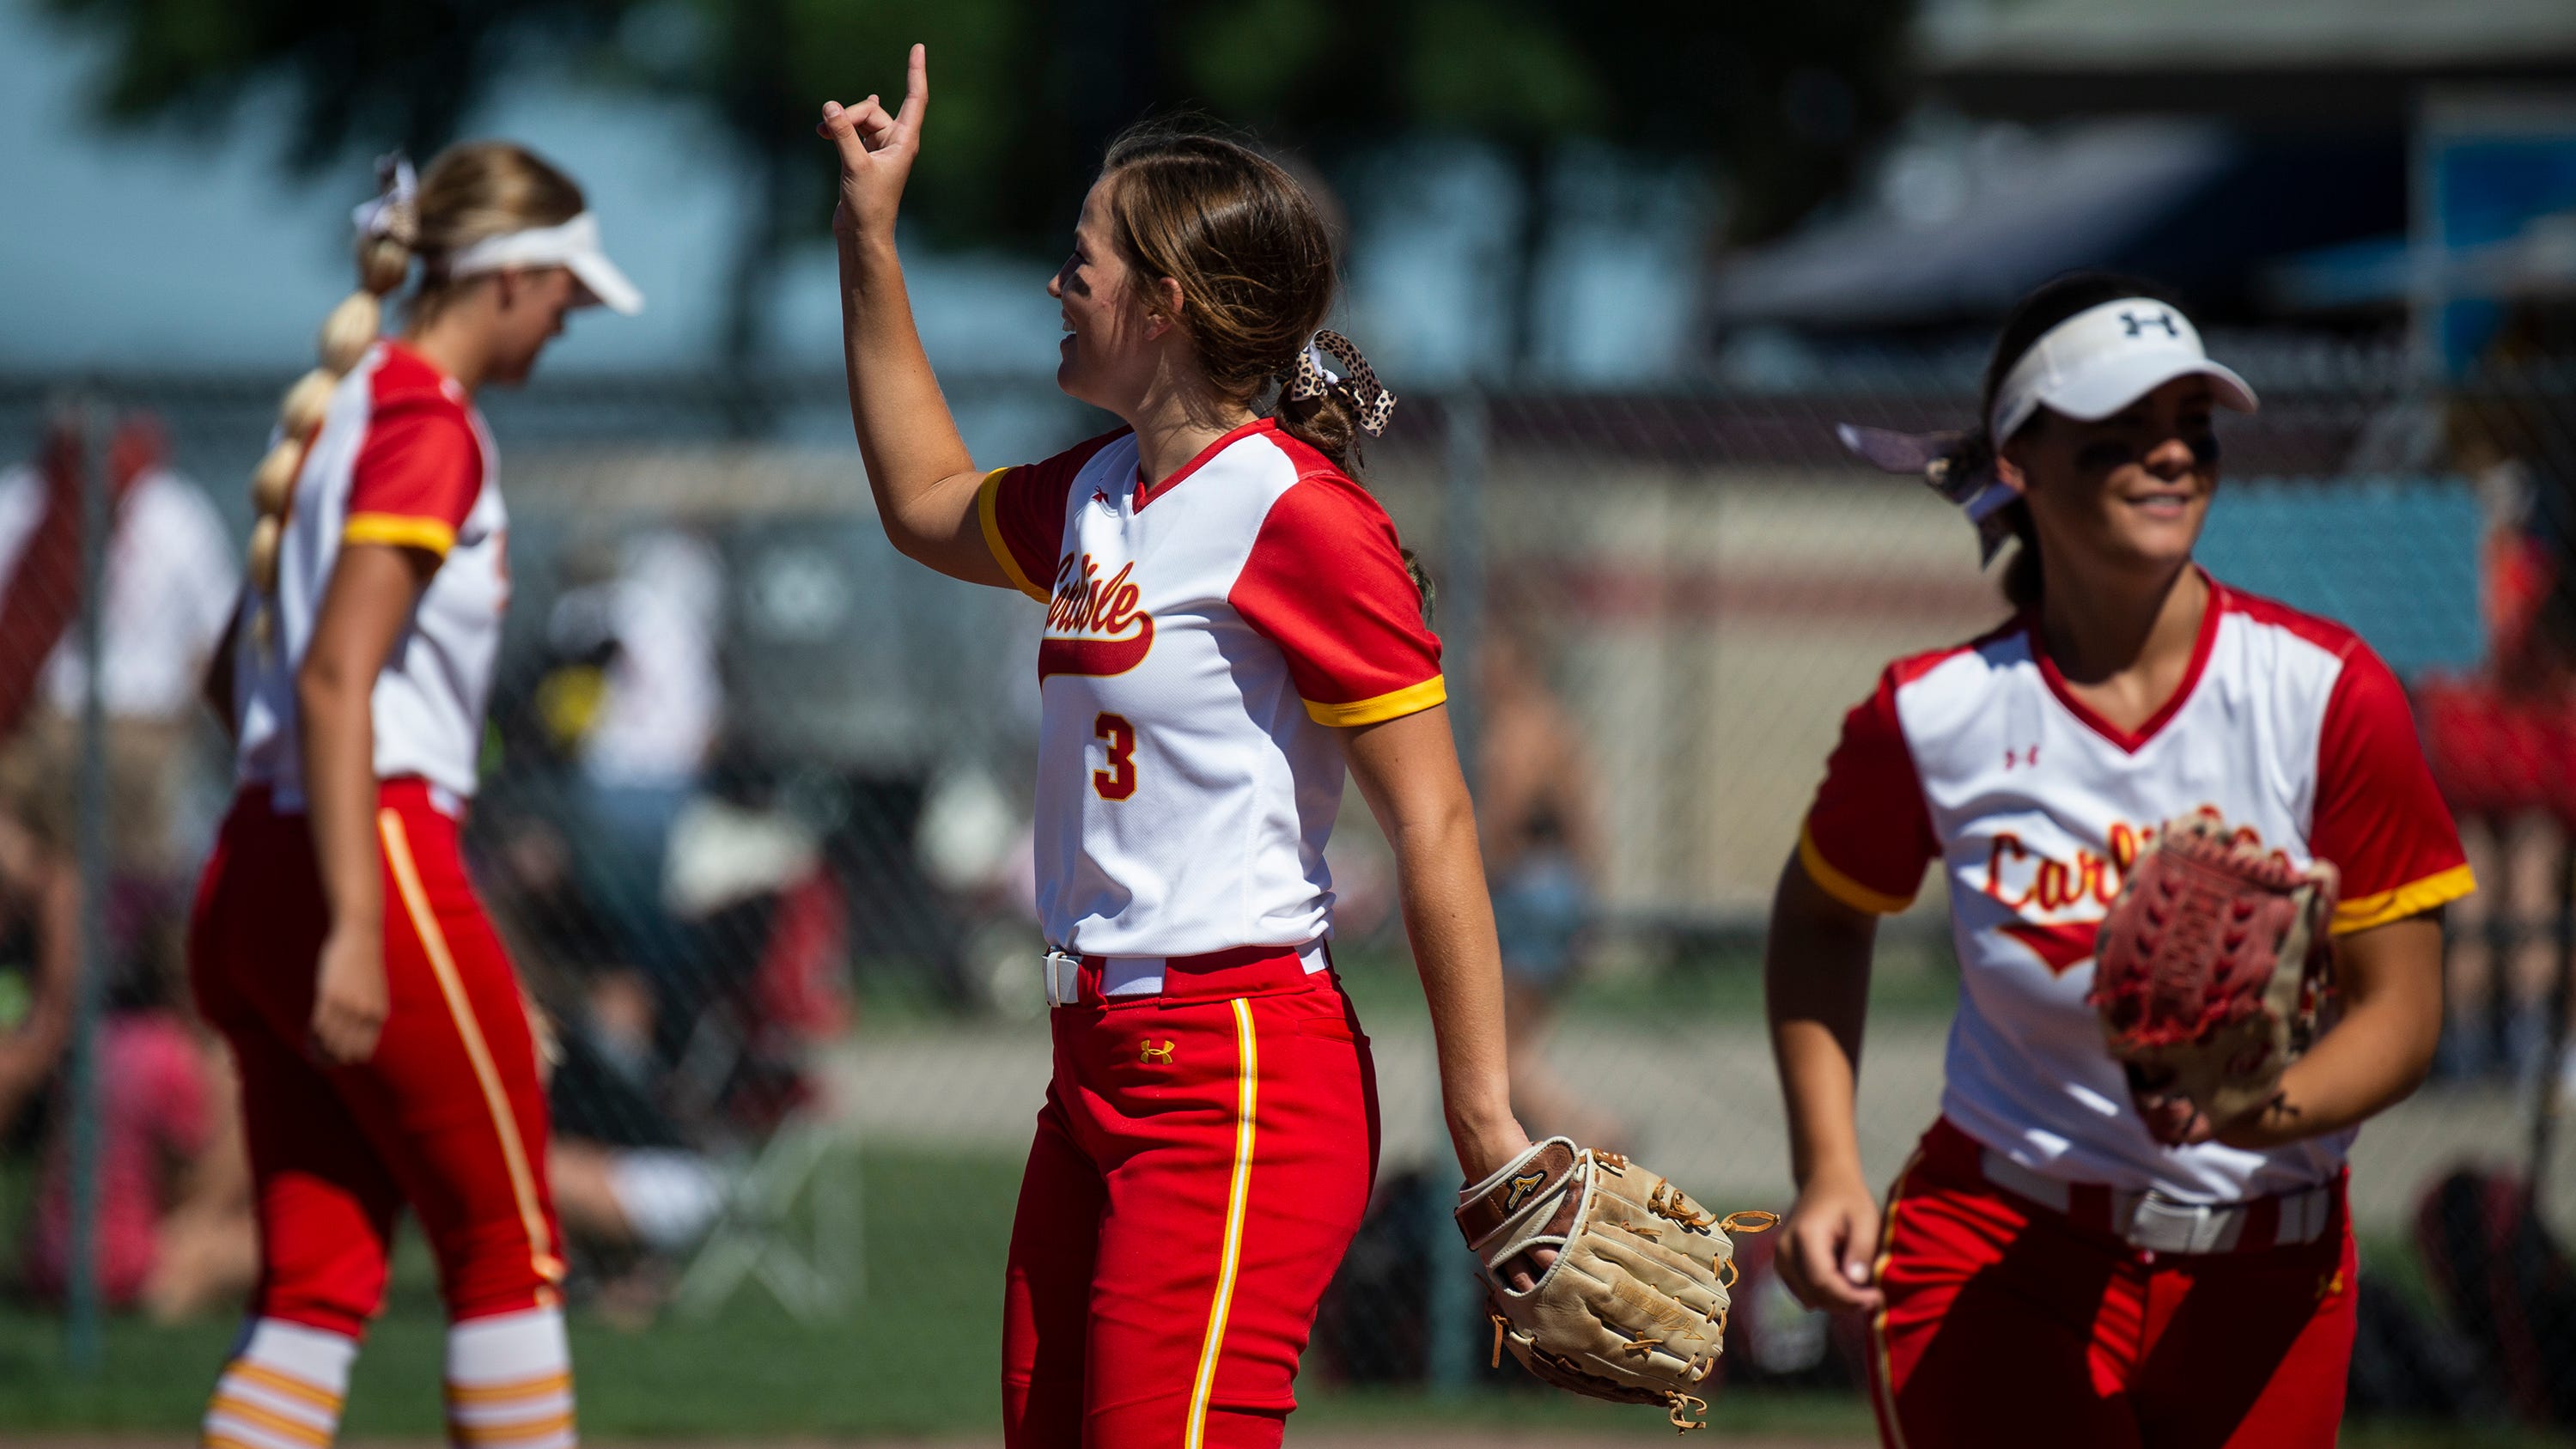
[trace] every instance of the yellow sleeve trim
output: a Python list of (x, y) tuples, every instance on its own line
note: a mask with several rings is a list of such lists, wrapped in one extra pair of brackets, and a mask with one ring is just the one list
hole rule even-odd
[(1050, 594), (1030, 580), (1018, 564), (1001, 533), (997, 514), (999, 482), (1010, 469), (1006, 467), (990, 471), (979, 486), (977, 510), (981, 530), (990, 551), (1009, 581), (1024, 594), (1041, 603), (1050, 602)]
[(2335, 911), (2330, 933), (2340, 935), (2368, 929), (2422, 913), (2473, 893), (2477, 887), (2470, 866), (2462, 864), (2389, 891), (2339, 902)]
[(1798, 847), (1799, 860), (1807, 873), (1826, 893), (1852, 908), (1874, 914), (1887, 915), (1902, 912), (1910, 906), (1914, 895), (1897, 896), (1877, 891), (1848, 876), (1825, 859), (1809, 828), (1802, 823)]
[(454, 529), (434, 519), (382, 513), (360, 513), (349, 516), (341, 536), (346, 543), (380, 544), (421, 549), (443, 557), (454, 545), (456, 536)]
[(1445, 676), (1436, 675), (1417, 684), (1369, 699), (1346, 703), (1331, 704), (1303, 701), (1308, 714), (1318, 723), (1330, 726), (1349, 727), (1378, 723), (1406, 716), (1446, 702)]

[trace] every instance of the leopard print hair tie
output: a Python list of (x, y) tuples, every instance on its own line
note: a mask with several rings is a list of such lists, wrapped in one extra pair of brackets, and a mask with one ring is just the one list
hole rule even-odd
[[(1283, 400), (1293, 402), (1317, 399), (1332, 391), (1340, 391), (1352, 407), (1358, 427), (1372, 438), (1382, 435), (1398, 399), (1382, 385), (1370, 365), (1351, 341), (1335, 331), (1320, 330), (1293, 363), (1282, 393)], [(1350, 369), (1348, 378), (1332, 372), (1324, 360), (1327, 353)]]

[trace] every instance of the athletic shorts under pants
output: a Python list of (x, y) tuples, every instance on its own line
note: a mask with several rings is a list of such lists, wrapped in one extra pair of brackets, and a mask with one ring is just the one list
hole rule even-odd
[(1004, 1345), (1005, 1441), (1014, 1449), (1274, 1449), (1294, 1402), (1292, 1380), (1320, 1300), (1363, 1218), (1376, 1162), (1378, 1125), (1373, 1064), (1349, 1002), (1331, 971), (1307, 975), (1293, 952), (1204, 972), (1168, 971), (1163, 992), (1099, 1001), (1096, 970), (1084, 971), (1084, 1003), (1052, 1010), (1054, 1074), (1029, 1156), (1009, 1252)]
[(230, 1042), (240, 1075), (263, 1263), (254, 1313), (357, 1337), (382, 1301), (389, 1237), (400, 1206), (411, 1205), (433, 1246), (450, 1319), (458, 1321), (554, 1304), (563, 1266), (545, 1172), (547, 1117), (528, 1020), (512, 968), (462, 869), (456, 822), (435, 808), (421, 780), (385, 781), (375, 819), (382, 864), (384, 961), (391, 1007), (373, 1058), (358, 1067), (322, 1068), (308, 1052), (316, 967), (328, 920), (307, 817), (275, 811), (265, 791), (245, 790), (226, 819), (200, 885), (190, 936), (190, 970), (200, 1011)]
[(2340, 1183), (2323, 1233), (2312, 1243), (2236, 1253), (2187, 1255), (2145, 1251), (1984, 1181), (1979, 1144), (1945, 1120), (1933, 1125), (1890, 1196), (1877, 1277), (1887, 1303), (1872, 1325), (1872, 1389), (1884, 1444), (1912, 1449), (2043, 1442), (2111, 1449), (2327, 1449), (2336, 1442), (2356, 1324), (2355, 1252)]

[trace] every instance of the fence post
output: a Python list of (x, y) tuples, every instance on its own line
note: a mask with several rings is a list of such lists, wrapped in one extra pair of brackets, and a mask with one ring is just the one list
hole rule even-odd
[[(1441, 589), (1435, 604), (1449, 694), (1448, 705), (1457, 751), (1473, 789), (1477, 734), (1477, 661), (1485, 606), (1484, 492), (1488, 424), (1485, 397), (1470, 384), (1448, 399), (1443, 409), (1446, 424)], [(1427, 1374), (1433, 1391), (1451, 1395), (1471, 1388), (1477, 1372), (1481, 1292), (1473, 1260), (1457, 1237), (1453, 1219), (1454, 1195), (1446, 1187), (1446, 1115), (1436, 1121), (1425, 1197)], [(1441, 1099), (1432, 1093), (1436, 1114)]]
[(76, 1377), (94, 1378), (103, 1368), (102, 1295), (98, 1279), (96, 1222), (99, 1193), (100, 1118), (99, 1023), (109, 966), (106, 936), (106, 907), (109, 878), (102, 633), (105, 565), (111, 514), (108, 469), (86, 444), (95, 408), (77, 407), (74, 426), (81, 430), (82, 564), (78, 640), (85, 665), (77, 807), (80, 947), (70, 1065), (70, 1214), (66, 1292), (66, 1357)]

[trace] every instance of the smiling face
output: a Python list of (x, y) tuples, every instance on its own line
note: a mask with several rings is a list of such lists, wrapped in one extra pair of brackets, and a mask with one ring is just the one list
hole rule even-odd
[(2003, 479), (2021, 490), (2029, 506), (2051, 587), (2108, 572), (2164, 572), (2187, 563), (2217, 486), (2217, 444), (2212, 430), (2213, 388), (2208, 378), (2193, 374), (2164, 383), (2110, 417), (2088, 423), (2044, 410), (2004, 447), (1998, 468)]
[(1150, 385), (1158, 361), (1156, 344), (1170, 331), (1170, 321), (1154, 315), (1115, 237), (1109, 199), (1115, 176), (1105, 176), (1093, 185), (1085, 200), (1070, 256), (1048, 284), (1048, 294), (1058, 301), (1064, 329), (1057, 380), (1067, 395), (1125, 417)]

